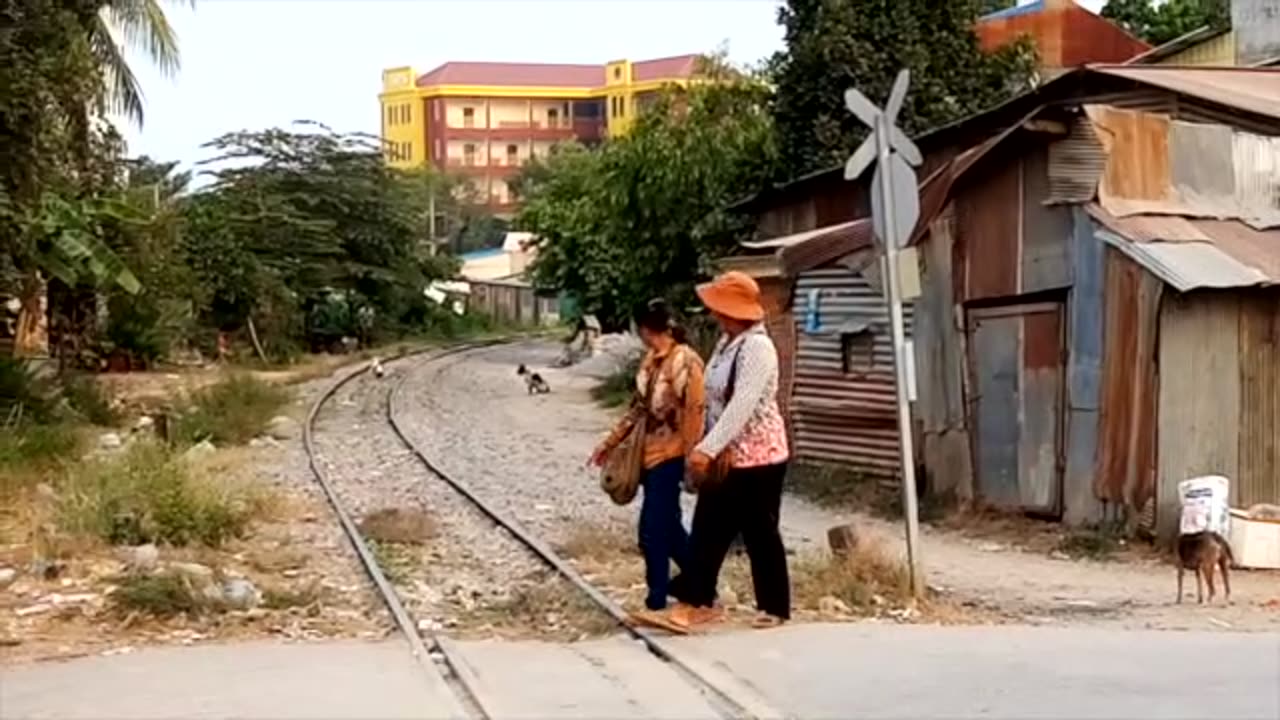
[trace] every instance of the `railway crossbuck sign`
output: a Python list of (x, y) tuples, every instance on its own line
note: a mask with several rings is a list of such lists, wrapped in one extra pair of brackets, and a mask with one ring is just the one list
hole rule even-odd
[(914, 168), (923, 162), (919, 150), (895, 123), (906, 97), (910, 73), (904, 68), (896, 78), (884, 110), (878, 108), (856, 89), (847, 90), (844, 97), (847, 108), (873, 130), (847, 161), (844, 175), (847, 180), (857, 180), (872, 162), (876, 162), (871, 192), (873, 229), (884, 250), (881, 267), (889, 310), (895, 369), (895, 383), (898, 409), (900, 462), (910, 584), (913, 596), (919, 597), (924, 584), (920, 553), (911, 410), (914, 355), (912, 345), (905, 337), (902, 301), (902, 270), (898, 252), (907, 246), (919, 216), (919, 199)]

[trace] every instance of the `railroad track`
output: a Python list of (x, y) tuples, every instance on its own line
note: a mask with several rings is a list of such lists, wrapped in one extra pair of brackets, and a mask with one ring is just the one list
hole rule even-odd
[[(445, 485), (491, 521), (494, 533), (505, 533), (612, 619), (619, 629), (639, 641), (636, 653), (647, 653), (656, 662), (665, 663), (703, 695), (721, 718), (777, 718), (780, 714), (756, 697), (743, 697), (742, 687), (716, 667), (676, 653), (665, 639), (647, 630), (630, 626), (624, 609), (582, 577), (566, 559), (477, 494), (464, 479), (446, 472), (407, 434), (397, 409), (400, 392), (408, 373), (401, 371), (390, 374), (393, 381), (375, 391), (383, 391), (383, 419), (406, 451), (421, 465), (430, 479)], [(449, 638), (436, 629), (423, 631), (405, 606), (377, 556), (361, 532), (334, 483), (319, 461), (315, 426), (325, 404), (332, 400), (345, 386), (369, 372), (367, 363), (339, 378), (314, 403), (305, 422), (303, 436), (310, 468), (381, 601), (385, 604), (400, 634), (406, 639), (411, 653), (424, 672), (442, 674), (462, 706), (473, 715), (489, 720), (495, 716)], [(504, 340), (463, 344), (441, 349), (410, 351), (384, 362), (385, 366), (440, 362), (449, 357), (498, 345)]]

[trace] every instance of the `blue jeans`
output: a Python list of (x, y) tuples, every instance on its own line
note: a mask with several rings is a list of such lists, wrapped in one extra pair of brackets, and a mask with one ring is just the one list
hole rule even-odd
[(639, 544), (645, 561), (648, 592), (646, 607), (652, 610), (665, 609), (670, 589), (670, 562), (674, 562), (682, 571), (688, 567), (689, 539), (682, 522), (680, 502), (684, 472), (684, 460), (680, 458), (666, 461), (646, 470), (642, 478), (643, 496), (639, 521)]

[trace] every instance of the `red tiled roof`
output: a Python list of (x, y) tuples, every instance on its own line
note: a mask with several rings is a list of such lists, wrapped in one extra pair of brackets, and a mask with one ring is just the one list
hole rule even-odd
[(510, 63), (486, 62), (448, 62), (418, 77), (416, 84), (420, 87), (447, 84), (471, 85), (595, 87), (604, 84), (604, 67), (600, 65)]
[(638, 82), (661, 79), (674, 78), (687, 78), (693, 75), (697, 67), (697, 63), (700, 56), (696, 54), (682, 55), (637, 62), (633, 63), (633, 81)]
[[(532, 63), (472, 62), (447, 62), (417, 78), (416, 85), (420, 87), (449, 84), (531, 87), (572, 87), (593, 88), (605, 85), (605, 65)], [(684, 78), (693, 75), (699, 55), (690, 54), (632, 63), (633, 77), (636, 82), (666, 78)]]

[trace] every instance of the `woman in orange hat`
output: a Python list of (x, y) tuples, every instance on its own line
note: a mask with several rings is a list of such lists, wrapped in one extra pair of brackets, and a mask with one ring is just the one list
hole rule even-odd
[[(786, 556), (778, 525), (783, 483), (790, 454), (785, 426), (777, 400), (779, 382), (777, 349), (763, 327), (764, 312), (757, 283), (743, 272), (729, 272), (697, 287), (697, 293), (723, 331), (705, 368), (707, 432), (686, 460), (699, 493), (692, 526), (689, 568), (680, 579), (679, 603), (669, 614), (670, 623), (680, 630), (718, 617), (714, 605), (719, 573), (730, 545), (740, 533), (750, 560), (758, 615), (753, 625), (760, 628), (776, 627), (790, 618), (790, 591)], [(728, 468), (722, 477), (712, 469)]]

